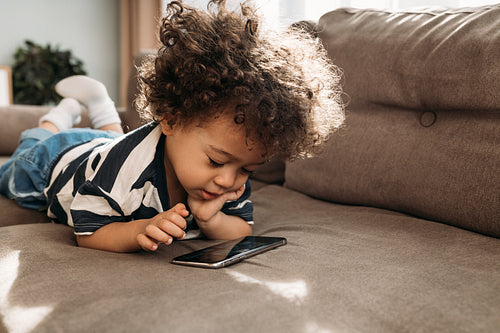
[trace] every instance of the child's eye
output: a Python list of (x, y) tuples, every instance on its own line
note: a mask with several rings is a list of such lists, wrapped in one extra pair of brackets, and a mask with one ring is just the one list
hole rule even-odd
[(248, 170), (244, 168), (242, 168), (242, 171), (243, 173), (248, 175), (251, 176), (254, 174), (254, 171)]
[(210, 158), (209, 159), (210, 164), (214, 167), (221, 167), (224, 165), (222, 164), (217, 162)]

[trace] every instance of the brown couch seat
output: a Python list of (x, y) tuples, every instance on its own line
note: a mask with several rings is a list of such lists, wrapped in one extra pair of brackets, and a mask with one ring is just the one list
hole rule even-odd
[(286, 236), (288, 245), (224, 269), (210, 270), (171, 265), (170, 261), (174, 256), (215, 243), (204, 241), (180, 241), (171, 246), (162, 246), (157, 253), (118, 254), (76, 247), (71, 228), (55, 224), (23, 225), (4, 227), (0, 233), (2, 273), (13, 278), (1, 282), (9, 286), (8, 299), (10, 308), (19, 307), (28, 314), (37, 311), (42, 313), (34, 324), (37, 332), (72, 331), (90, 332), (159, 331), (193, 332), (206, 331), (229, 332), (390, 332), (420, 331), (425, 332), (493, 332), (498, 328), (500, 307), (498, 300), (500, 257), (497, 239), (460, 229), (380, 209), (327, 203), (279, 186), (267, 186), (255, 191), (255, 235)]

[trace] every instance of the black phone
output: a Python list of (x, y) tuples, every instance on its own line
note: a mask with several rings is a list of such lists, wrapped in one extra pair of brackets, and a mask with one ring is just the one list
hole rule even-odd
[(205, 268), (222, 268), (241, 261), (245, 259), (286, 244), (286, 239), (282, 237), (248, 236), (239, 239), (228, 241), (183, 255), (174, 258), (170, 263)]

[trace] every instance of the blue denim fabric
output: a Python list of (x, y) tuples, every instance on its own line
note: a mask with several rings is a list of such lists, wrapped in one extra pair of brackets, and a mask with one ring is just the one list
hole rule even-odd
[(55, 134), (42, 128), (34, 128), (23, 132), (18, 147), (10, 159), (0, 167), (0, 193), (12, 199), (15, 199), (21, 206), (34, 209), (46, 206), (46, 199), (43, 193), (44, 189), (49, 183), (53, 165), (57, 160), (61, 154), (70, 148), (97, 138), (115, 138), (121, 135), (120, 133), (88, 129), (77, 128), (68, 130)]

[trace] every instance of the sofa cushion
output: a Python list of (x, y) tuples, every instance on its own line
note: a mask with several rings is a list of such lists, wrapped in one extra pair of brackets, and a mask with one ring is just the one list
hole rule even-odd
[[(25, 130), (33, 128), (38, 126), (39, 119), (53, 108), (53, 106), (16, 105), (9, 105), (11, 106), (0, 107), (0, 119), (3, 119), (0, 123), (0, 155), (9, 155), (13, 153), (17, 147), (21, 133)], [(131, 126), (128, 122), (129, 120), (128, 115), (133, 112), (121, 107), (117, 107), (117, 111), (122, 122), (122, 125), (125, 130), (130, 130)], [(82, 110), (81, 122), (75, 126), (82, 128), (91, 127), (91, 122), (85, 107)]]
[(413, 109), (451, 109), (459, 111), (474, 110), (499, 112), (500, 106), (500, 56), (500, 4), (479, 7), (448, 10), (429, 10), (406, 12), (391, 12), (374, 10), (340, 9), (327, 13), (320, 18), (317, 29), (335, 63), (345, 70), (345, 92), (352, 97), (353, 106), (364, 101)]
[(258, 167), (252, 174), (251, 178), (268, 184), (283, 184), (284, 180), (285, 168), (286, 164), (285, 164), (284, 160), (279, 157), (275, 156), (261, 166)]
[(32, 209), (24, 208), (20, 206), (13, 200), (9, 199), (2, 195), (0, 195), (0, 227), (12, 225), (22, 224), (45, 223), (52, 221), (47, 217), (46, 212), (40, 212)]
[(38, 122), (39, 118), (50, 110), (50, 107), (46, 106), (11, 105), (13, 106), (0, 107), (1, 130), (0, 131), (0, 155), (8, 155), (13, 153), (17, 146), (22, 131), (38, 126)]
[[(53, 106), (16, 105), (9, 105), (11, 106), (0, 107), (0, 119), (2, 120), (0, 124), (0, 155), (9, 155), (13, 153), (17, 147), (21, 133), (25, 130), (33, 128), (38, 126), (39, 119), (53, 108)], [(82, 112), (82, 121), (75, 127), (90, 127), (91, 124), (85, 107)], [(119, 112), (121, 117), (124, 112), (123, 111)]]
[(345, 92), (351, 97), (344, 128), (334, 135), (321, 156), (287, 165), (285, 181), (288, 187), (322, 199), (344, 203), (375, 206), (404, 212), (490, 235), (500, 237), (500, 101), (500, 9), (500, 4), (473, 9), (447, 11), (394, 13), (371, 10), (337, 10), (324, 15), (320, 20), (317, 29), (335, 63), (343, 69), (345, 74)]
[(255, 235), (286, 236), (288, 245), (220, 270), (210, 270), (171, 265), (170, 261), (174, 256), (215, 243), (211, 241), (195, 240), (176, 242), (171, 246), (161, 246), (156, 253), (143, 252), (127, 254), (105, 252), (77, 247), (70, 227), (53, 224), (24, 225), (4, 227), (0, 235), (0, 265), (2, 293), (0, 312), (8, 327), (39, 332), (126, 332), (148, 331), (203, 332), (407, 332), (416, 330), (426, 332), (462, 332), (493, 331), (500, 325), (500, 299), (498, 293), (492, 292), (500, 287), (497, 275), (500, 259), (498, 251), (499, 240), (459, 229), (375, 208), (336, 205), (316, 200), (278, 186), (267, 186), (254, 193), (255, 211)]

